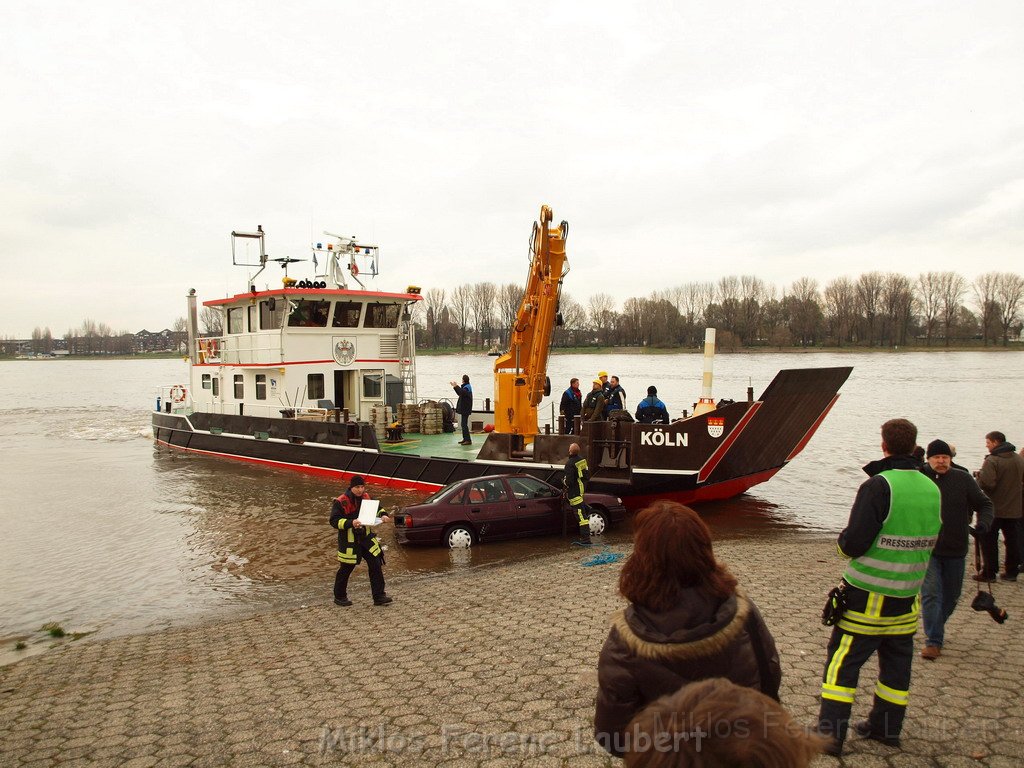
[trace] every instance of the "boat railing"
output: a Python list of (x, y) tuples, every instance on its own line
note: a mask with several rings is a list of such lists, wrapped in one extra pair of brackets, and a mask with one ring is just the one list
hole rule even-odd
[(193, 412), (193, 402), (191, 392), (185, 384), (175, 384), (158, 388), (155, 400), (155, 410), (162, 413), (173, 414), (187, 414)]
[(232, 335), (209, 339), (205, 341), (215, 343), (216, 356), (208, 358), (206, 362), (213, 362), (225, 364), (270, 364), (282, 362), (282, 346), (280, 334), (232, 334)]
[(233, 402), (215, 402), (201, 406), (203, 411), (223, 415), (241, 415), (268, 418), (284, 418), (313, 421), (337, 421), (340, 415), (340, 409), (331, 409), (308, 407), (298, 407), (288, 406), (284, 401), (271, 403)]

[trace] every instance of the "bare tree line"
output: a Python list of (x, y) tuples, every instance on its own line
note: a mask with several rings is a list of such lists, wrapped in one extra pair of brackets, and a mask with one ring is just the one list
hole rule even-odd
[[(623, 346), (688, 347), (700, 345), (705, 327), (717, 327), (721, 347), (770, 346), (780, 347), (945, 345), (976, 342), (1006, 345), (1020, 333), (1024, 312), (1024, 277), (1013, 272), (988, 272), (971, 281), (952, 271), (930, 271), (911, 277), (893, 272), (870, 271), (855, 277), (841, 276), (822, 285), (814, 278), (804, 277), (781, 289), (753, 275), (726, 276), (715, 282), (690, 282), (652, 292), (648, 297), (628, 297), (620, 304), (611, 293), (597, 292), (582, 303), (563, 291), (559, 307), (562, 323), (554, 332), (555, 346)], [(521, 286), (512, 283), (481, 282), (427, 290), (417, 312), (420, 346), (439, 348), (504, 346), (523, 294)]]

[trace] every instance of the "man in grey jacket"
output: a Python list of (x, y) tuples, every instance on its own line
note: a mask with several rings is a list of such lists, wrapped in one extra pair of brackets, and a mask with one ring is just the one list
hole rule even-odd
[(1016, 453), (1016, 447), (1007, 441), (1003, 432), (994, 431), (987, 434), (985, 441), (990, 454), (985, 459), (977, 480), (980, 487), (991, 498), (995, 508), (995, 519), (992, 529), (982, 538), (984, 563), (983, 572), (976, 580), (994, 581), (998, 568), (999, 557), (998, 546), (998, 533), (1002, 529), (1005, 546), (1005, 566), (999, 577), (1007, 581), (1016, 581), (1019, 567), (1019, 549), (1020, 523), (1022, 515), (1022, 496), (1024, 492), (1024, 458)]
[(944, 640), (944, 626), (956, 606), (962, 591), (966, 555), (968, 550), (968, 531), (974, 513), (978, 514), (975, 535), (983, 535), (992, 527), (994, 510), (992, 503), (968, 472), (953, 468), (952, 460), (953, 448), (943, 440), (935, 440), (927, 445), (927, 464), (921, 471), (936, 483), (940, 491), (942, 524), (937, 542), (932, 552), (921, 592), (923, 622), (926, 635), (926, 644), (921, 653), (922, 658), (932, 660), (939, 658)]

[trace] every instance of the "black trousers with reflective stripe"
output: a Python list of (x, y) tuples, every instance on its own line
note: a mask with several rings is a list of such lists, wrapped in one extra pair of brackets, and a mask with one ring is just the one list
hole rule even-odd
[(906, 711), (906, 704), (897, 704), (880, 696), (878, 691), (887, 688), (905, 695), (909, 689), (914, 648), (913, 634), (887, 635), (864, 635), (852, 633), (834, 626), (827, 650), (827, 660), (823, 677), (823, 691), (819, 716), (819, 732), (835, 736), (840, 743), (845, 739), (852, 708), (852, 692), (847, 702), (826, 697), (825, 689), (830, 685), (847, 689), (856, 689), (861, 668), (870, 656), (877, 652), (878, 656), (879, 676), (872, 708), (868, 718), (872, 734), (897, 738), (901, 732)]
[[(381, 555), (374, 555), (366, 550), (359, 552), (360, 559), (365, 559), (368, 567), (372, 596), (376, 600), (385, 594), (385, 582), (382, 569), (383, 559)], [(348, 582), (351, 574), (359, 561), (355, 564), (341, 564), (336, 575), (334, 587), (334, 598), (340, 600), (346, 599)]]

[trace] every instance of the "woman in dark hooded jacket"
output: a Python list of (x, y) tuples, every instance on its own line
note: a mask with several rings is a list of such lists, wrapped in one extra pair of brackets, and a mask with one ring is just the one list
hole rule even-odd
[(631, 604), (613, 617), (611, 630), (601, 652), (598, 667), (599, 686), (595, 716), (595, 737), (608, 752), (621, 756), (628, 748), (626, 729), (631, 719), (649, 703), (691, 682), (717, 677), (757, 690), (777, 700), (782, 672), (774, 641), (754, 603), (738, 589), (736, 579), (714, 557), (709, 529), (693, 510), (672, 501), (658, 501), (637, 514), (634, 520), (634, 551), (621, 572), (619, 590)]

